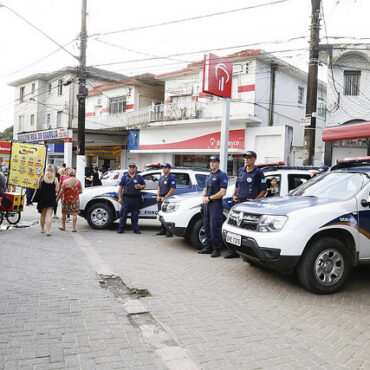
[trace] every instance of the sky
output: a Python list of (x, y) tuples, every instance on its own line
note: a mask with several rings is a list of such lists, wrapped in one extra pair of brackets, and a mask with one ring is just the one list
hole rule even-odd
[[(128, 31), (127, 29), (263, 4), (270, 3), (277, 0), (230, 0), (226, 2), (211, 0), (188, 0), (184, 1), (162, 0), (155, 1), (147, 0), (128, 1), (120, 0), (88, 0), (88, 35), (87, 64), (122, 73), (129, 76), (146, 72), (157, 74), (183, 68), (188, 62), (202, 60), (205, 51), (217, 50), (216, 55), (225, 55), (238, 50), (259, 48), (269, 52), (307, 71), (308, 67), (308, 43), (311, 7), (311, 0), (291, 0), (277, 4), (169, 25)], [(6, 7), (0, 7), (0, 131), (13, 124), (15, 92), (7, 83), (32, 74), (53, 71), (68, 65), (75, 66), (79, 62), (29, 25), (11, 11), (7, 7), (18, 13), (62, 45), (69, 44), (65, 47), (74, 55), (78, 56), (79, 52), (77, 37), (80, 29), (82, 0), (0, 0)], [(327, 33), (328, 37), (342, 37), (338, 39), (329, 39), (330, 42), (370, 42), (368, 19), (370, 0), (322, 0)], [(320, 78), (326, 79), (326, 70), (324, 65), (320, 71)], [(327, 43), (325, 30), (322, 26), (321, 41)], [(100, 34), (119, 30), (127, 31), (107, 35)], [(142, 61), (154, 56), (162, 58)], [(192, 53), (174, 57), (170, 55)]]

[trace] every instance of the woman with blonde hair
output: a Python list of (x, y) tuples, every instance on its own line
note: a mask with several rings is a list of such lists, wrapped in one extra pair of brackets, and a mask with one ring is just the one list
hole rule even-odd
[[(57, 205), (56, 199), (59, 191), (59, 186), (58, 181), (55, 175), (54, 166), (49, 164), (46, 169), (43, 177), (40, 182), (39, 187), (35, 196), (38, 202), (37, 209), (40, 214), (40, 219), (41, 233), (44, 233), (46, 231), (47, 236), (51, 236), (50, 230), (52, 221), (52, 216), (54, 209)], [(45, 229), (46, 224), (46, 230)]]
[(58, 228), (63, 231), (66, 229), (66, 215), (73, 215), (72, 226), (72, 232), (76, 232), (77, 215), (79, 214), (80, 210), (79, 208), (80, 204), (79, 200), (79, 196), (82, 192), (82, 188), (81, 183), (76, 177), (76, 172), (74, 168), (70, 168), (68, 172), (69, 178), (65, 179), (61, 187), (57, 200), (62, 199), (62, 225)]

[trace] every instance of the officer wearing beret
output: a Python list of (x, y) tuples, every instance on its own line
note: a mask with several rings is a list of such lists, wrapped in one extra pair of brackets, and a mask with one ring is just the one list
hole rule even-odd
[(120, 212), (120, 218), (119, 227), (117, 233), (122, 234), (125, 228), (127, 219), (127, 215), (131, 212), (131, 220), (133, 232), (137, 234), (141, 234), (138, 225), (138, 221), (140, 209), (142, 202), (141, 190), (145, 189), (146, 186), (143, 177), (137, 174), (137, 168), (134, 162), (130, 162), (128, 168), (128, 172), (123, 175), (120, 182), (118, 191), (119, 203), (122, 204)]
[(223, 210), (223, 204), (222, 199), (226, 193), (228, 182), (227, 174), (223, 172), (219, 169), (220, 161), (218, 156), (210, 156), (210, 166), (211, 172), (206, 181), (206, 185), (202, 193), (203, 203), (203, 224), (206, 237), (205, 246), (202, 250), (197, 252), (201, 254), (211, 254), (211, 257), (219, 257), (221, 254), (221, 249), (223, 245), (222, 236)]
[[(163, 203), (164, 199), (169, 197), (173, 195), (175, 191), (176, 187), (176, 180), (175, 176), (170, 173), (172, 167), (170, 163), (165, 163), (163, 166), (163, 174), (159, 180), (159, 184), (157, 192), (158, 211), (160, 211)], [(163, 223), (161, 223), (161, 227), (160, 231), (155, 235), (166, 235), (167, 237), (171, 237), (174, 235), (164, 227)]]
[[(239, 203), (256, 200), (264, 197), (267, 192), (267, 186), (265, 177), (263, 173), (260, 169), (255, 166), (255, 162), (257, 157), (256, 153), (253, 151), (247, 151), (243, 156), (245, 159), (245, 167), (239, 168), (237, 180), (233, 197), (234, 203)], [(224, 258), (232, 258), (239, 257), (237, 253), (233, 250), (231, 248)]]

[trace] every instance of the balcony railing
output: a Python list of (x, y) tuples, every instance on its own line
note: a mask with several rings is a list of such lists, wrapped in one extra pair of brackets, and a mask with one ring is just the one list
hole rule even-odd
[[(189, 104), (180, 104), (176, 103), (162, 104), (140, 108), (134, 111), (107, 115), (86, 117), (85, 129), (96, 130), (100, 130), (116, 128), (121, 128), (126, 129), (131, 126), (139, 125), (153, 122), (185, 120), (190, 119), (220, 119), (222, 112), (222, 101), (202, 103), (194, 101)], [(253, 115), (253, 110), (250, 105), (242, 102), (231, 102), (231, 107), (230, 112), (231, 116), (243, 116)], [(78, 128), (78, 122), (76, 118), (73, 121), (73, 128)]]

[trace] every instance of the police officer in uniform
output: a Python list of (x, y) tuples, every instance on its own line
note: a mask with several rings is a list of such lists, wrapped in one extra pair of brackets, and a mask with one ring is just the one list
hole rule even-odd
[(138, 221), (140, 209), (142, 202), (141, 190), (145, 189), (146, 186), (143, 177), (137, 174), (137, 168), (134, 162), (130, 162), (128, 168), (128, 172), (123, 175), (120, 182), (118, 191), (119, 203), (122, 204), (120, 212), (120, 218), (119, 227), (117, 233), (121, 234), (125, 232), (124, 231), (126, 224), (127, 216), (131, 211), (131, 220), (133, 232), (137, 234), (141, 234), (138, 225)]
[[(169, 197), (173, 195), (175, 191), (176, 187), (176, 180), (175, 176), (170, 173), (172, 166), (168, 163), (163, 164), (163, 174), (159, 180), (159, 184), (157, 192), (158, 211), (160, 211), (163, 203), (164, 199)], [(174, 235), (164, 227), (163, 223), (161, 223), (161, 227), (160, 231), (155, 235), (166, 235), (167, 237), (171, 237)]]
[(221, 249), (223, 245), (222, 237), (223, 209), (223, 204), (222, 199), (226, 193), (228, 182), (227, 175), (219, 169), (220, 161), (218, 156), (210, 156), (210, 166), (211, 172), (206, 181), (206, 186), (203, 191), (202, 195), (203, 199), (203, 223), (206, 236), (205, 247), (197, 253), (204, 254), (211, 254), (211, 257), (219, 257), (221, 254)]
[[(264, 174), (260, 169), (255, 166), (255, 162), (257, 157), (256, 153), (253, 151), (247, 151), (243, 156), (245, 159), (245, 167), (239, 168), (233, 199), (236, 204), (239, 203), (256, 200), (264, 197), (267, 191), (267, 186)], [(224, 258), (234, 258), (239, 256), (234, 250), (230, 249)]]

